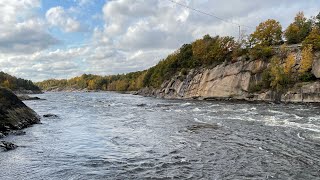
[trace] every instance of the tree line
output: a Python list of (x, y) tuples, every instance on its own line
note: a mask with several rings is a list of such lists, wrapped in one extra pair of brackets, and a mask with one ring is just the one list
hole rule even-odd
[(10, 89), (13, 91), (26, 90), (36, 91), (40, 91), (40, 88), (33, 83), (32, 81), (23, 79), (21, 78), (17, 78), (6, 73), (2, 72), (0, 72), (0, 86), (3, 87)]
[[(224, 62), (231, 63), (241, 60), (251, 60), (262, 59), (270, 62), (271, 66), (263, 74), (263, 81), (251, 88), (252, 91), (258, 91), (264, 88), (270, 88), (279, 89), (284, 88), (293, 83), (299, 81), (309, 81), (314, 80), (314, 76), (310, 73), (314, 52), (320, 50), (320, 13), (316, 16), (310, 18), (306, 18), (303, 12), (299, 12), (296, 16), (291, 24), (283, 31), (279, 21), (272, 19), (260, 23), (252, 34), (245, 36), (238, 42), (231, 36), (222, 37), (218, 36), (214, 37), (207, 35), (189, 44), (185, 44), (179, 49), (162, 60), (156, 65), (146, 70), (124, 74), (106, 76), (102, 76), (87, 74), (67, 80), (58, 80), (52, 79), (37, 83), (42, 89), (47, 90), (56, 88), (67, 89), (65, 88), (96, 90), (121, 91), (132, 91), (147, 87), (159, 88), (163, 82), (175, 75), (180, 74), (182, 78), (187, 74), (190, 69), (205, 67), (210, 68), (215, 66)], [(287, 51), (287, 46), (292, 44), (301, 44), (302, 48), (302, 55), (301, 66), (297, 72), (292, 69), (296, 61), (296, 57)], [(279, 50), (274, 50), (276, 46)]]

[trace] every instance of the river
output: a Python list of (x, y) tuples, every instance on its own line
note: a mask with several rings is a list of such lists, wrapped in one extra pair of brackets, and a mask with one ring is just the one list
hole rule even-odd
[(294, 105), (238, 102), (192, 101), (166, 100), (108, 92), (103, 93), (46, 93), (37, 96), (46, 99), (45, 101), (26, 101), (25, 103), (40, 115), (51, 113), (59, 116), (59, 118), (42, 118), (42, 123), (25, 129), (27, 135), (6, 137), (4, 140), (13, 142), (19, 146), (16, 150), (0, 153), (0, 180), (44, 179), (48, 180), (73, 179), (223, 179), (320, 179), (320, 107), (316, 105)]

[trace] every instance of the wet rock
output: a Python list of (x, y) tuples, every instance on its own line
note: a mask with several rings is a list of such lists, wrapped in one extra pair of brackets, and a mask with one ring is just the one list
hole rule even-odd
[(200, 124), (188, 126), (187, 129), (190, 131), (195, 132), (202, 129), (218, 129), (218, 125), (207, 124), (203, 123), (205, 124)]
[(131, 94), (134, 95), (138, 95), (139, 94), (138, 91), (132, 91)]
[(42, 99), (38, 97), (32, 97), (28, 95), (18, 95), (18, 97), (21, 101), (34, 100), (44, 100), (46, 99)]
[(15, 130), (17, 131), (12, 131), (8, 134), (18, 136), (24, 135), (27, 133), (25, 131), (19, 130)]
[(147, 105), (143, 103), (141, 104), (136, 105), (139, 107), (143, 107)]
[(48, 118), (58, 118), (60, 116), (53, 114), (46, 114), (44, 115), (43, 116), (43, 117)]
[(5, 137), (6, 136), (2, 133), (0, 133), (0, 139)]
[(4, 149), (6, 151), (13, 150), (17, 148), (18, 146), (10, 142), (5, 141), (1, 141), (0, 143), (0, 147)]
[(0, 88), (0, 133), (4, 134), (8, 134), (11, 131), (16, 130), (20, 130), (27, 127), (40, 122), (40, 118), (33, 110), (28, 107), (11, 91), (5, 88)]

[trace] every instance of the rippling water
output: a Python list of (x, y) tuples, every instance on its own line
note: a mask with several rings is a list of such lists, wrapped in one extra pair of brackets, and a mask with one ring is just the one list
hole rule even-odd
[(0, 179), (8, 180), (31, 179), (180, 179), (320, 179), (320, 107), (313, 105), (290, 105), (219, 102), (163, 100), (123, 94), (111, 93), (47, 93), (38, 96), (47, 99), (46, 101), (26, 101), (28, 105), (41, 115), (50, 113), (57, 114), (60, 118), (42, 118), (42, 123), (26, 129), (27, 135), (6, 137), (5, 140), (14, 142), (21, 147), (15, 150), (0, 153)]

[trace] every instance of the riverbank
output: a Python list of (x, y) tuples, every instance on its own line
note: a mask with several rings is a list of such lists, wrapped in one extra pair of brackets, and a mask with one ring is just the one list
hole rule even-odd
[(4, 136), (9, 134), (14, 131), (21, 130), (21, 129), (29, 127), (34, 124), (40, 123), (40, 118), (38, 114), (34, 111), (23, 103), (13, 92), (9, 90), (4, 88), (0, 88), (0, 132), (1, 136)]
[[(314, 58), (310, 72), (314, 79), (307, 82), (297, 80), (294, 82), (281, 88), (263, 87), (270, 77), (266, 77), (266, 72), (270, 72), (271, 61), (261, 59), (249, 61), (244, 61), (244, 60), (232, 63), (225, 62), (212, 68), (205, 68), (193, 69), (186, 73), (185, 74), (179, 73), (163, 83), (159, 88), (154, 88), (146, 87), (139, 90), (134, 94), (145, 96), (149, 96), (168, 99), (185, 99), (212, 100), (216, 99), (231, 100), (260, 101), (271, 102), (298, 103), (320, 103), (320, 56), (318, 52)], [(296, 79), (298, 75), (302, 60), (301, 49), (295, 47), (290, 50), (296, 58), (293, 65), (292, 72), (292, 76), (290, 80)], [(285, 62), (283, 62), (278, 66), (285, 66)]]

